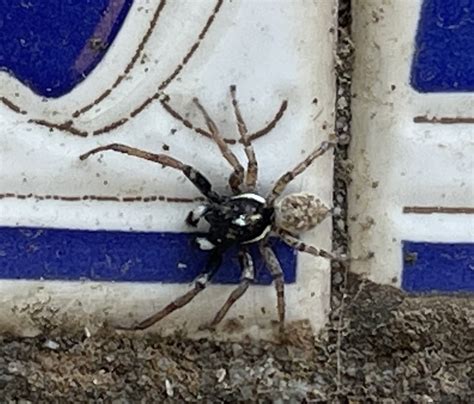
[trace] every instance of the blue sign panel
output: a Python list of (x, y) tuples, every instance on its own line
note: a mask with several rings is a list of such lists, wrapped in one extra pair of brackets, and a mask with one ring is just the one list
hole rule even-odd
[(403, 241), (403, 255), (404, 261), (402, 279), (402, 288), (409, 292), (474, 292), (474, 243), (436, 243)]
[(59, 97), (67, 93), (86, 77), (101, 60), (117, 34), (134, 0), (0, 0), (0, 69), (10, 73), (37, 94), (47, 97)]
[[(100, 281), (125, 281), (187, 283), (193, 281), (204, 267), (209, 253), (198, 249), (193, 240), (196, 235), (184, 233), (167, 233), (71, 230), (62, 229), (22, 228), (0, 227), (0, 278), (11, 279), (77, 280), (86, 279)], [(240, 271), (236, 250), (231, 250), (225, 255), (223, 265), (213, 279), (213, 283), (238, 283), (240, 279)], [(284, 270), (285, 281), (290, 284), (296, 281), (296, 255), (294, 250), (276, 240), (273, 245)], [(255, 284), (270, 284), (272, 280), (255, 245), (250, 249), (254, 259), (257, 278)]]
[(474, 91), (474, 0), (424, 0), (421, 12), (415, 44), (415, 49), (411, 72), (411, 85), (418, 91), (423, 93), (436, 92), (465, 92)]

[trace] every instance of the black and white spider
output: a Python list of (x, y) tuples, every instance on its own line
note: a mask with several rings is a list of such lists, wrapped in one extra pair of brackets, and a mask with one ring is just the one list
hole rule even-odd
[[(222, 136), (214, 122), (199, 101), (195, 97), (194, 102), (204, 118), (210, 134), (225, 159), (229, 162), (233, 169), (228, 182), (234, 195), (222, 195), (213, 190), (210, 182), (196, 169), (168, 155), (152, 153), (121, 144), (114, 144), (98, 147), (80, 156), (82, 161), (94, 154), (109, 150), (126, 154), (151, 161), (181, 171), (198, 189), (206, 199), (205, 203), (189, 213), (186, 219), (187, 224), (195, 227), (202, 218), (210, 225), (206, 237), (197, 237), (196, 241), (201, 249), (210, 251), (206, 267), (195, 281), (192, 289), (169, 304), (160, 311), (129, 329), (135, 330), (148, 328), (171, 313), (187, 304), (198, 294), (203, 291), (221, 265), (223, 252), (236, 244), (239, 248), (239, 258), (242, 274), (240, 283), (231, 294), (210, 323), (204, 327), (213, 329), (224, 317), (233, 304), (244, 294), (254, 279), (255, 274), (253, 262), (247, 248), (249, 244), (259, 243), (259, 248), (274, 281), (277, 295), (277, 305), (280, 329), (283, 329), (285, 317), (284, 282), (281, 266), (268, 241), (271, 234), (276, 235), (289, 245), (297, 250), (330, 259), (339, 259), (331, 253), (303, 243), (297, 238), (298, 234), (313, 228), (329, 215), (330, 209), (315, 196), (309, 193), (295, 193), (279, 198), (290, 182), (333, 146), (331, 142), (325, 141), (301, 162), (278, 179), (269, 194), (264, 197), (256, 191), (258, 172), (258, 166), (251, 140), (237, 102), (235, 86), (231, 86), (230, 90), (233, 108), (241, 141), (244, 146), (248, 162), (245, 170)], [(168, 105), (166, 110), (189, 127), (194, 127)]]

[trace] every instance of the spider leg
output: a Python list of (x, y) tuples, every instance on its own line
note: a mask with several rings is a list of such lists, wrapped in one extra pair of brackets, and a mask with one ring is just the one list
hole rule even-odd
[(170, 303), (158, 312), (132, 327), (117, 327), (117, 329), (126, 330), (143, 330), (148, 328), (177, 310), (189, 303), (197, 295), (205, 289), (208, 283), (212, 278), (222, 263), (222, 252), (219, 248), (212, 251), (208, 260), (206, 267), (199, 277), (195, 280), (193, 289), (192, 289), (179, 297)]
[(229, 178), (229, 184), (234, 194), (240, 194), (240, 187), (244, 179), (244, 169), (237, 158), (221, 135), (215, 123), (197, 98), (194, 98), (193, 101), (203, 116), (210, 132), (222, 155), (229, 163), (234, 170)]
[(277, 306), (279, 321), (279, 326), (280, 332), (284, 332), (285, 312), (284, 282), (283, 272), (280, 263), (273, 250), (268, 244), (268, 239), (266, 238), (260, 242), (259, 246), (261, 253), (274, 281), (277, 297)]
[(238, 130), (241, 138), (241, 142), (243, 143), (245, 152), (248, 162), (247, 169), (245, 177), (245, 185), (249, 191), (254, 191), (256, 184), (258, 176), (258, 165), (254, 149), (250, 140), (247, 127), (243, 119), (238, 103), (236, 95), (236, 86), (231, 84), (230, 90), (234, 112), (236, 118)]
[(208, 208), (206, 205), (201, 205), (189, 212), (185, 220), (188, 225), (196, 228), (199, 222), (206, 212)]
[(271, 206), (274, 202), (276, 198), (280, 196), (287, 186), (294, 178), (302, 173), (312, 164), (314, 160), (322, 155), (329, 150), (329, 148), (335, 146), (335, 144), (331, 142), (325, 141), (320, 144), (320, 146), (313, 151), (306, 159), (301, 162), (290, 171), (281, 176), (277, 181), (266, 199), (269, 206)]
[(250, 135), (249, 136), (249, 140), (252, 141), (261, 137), (265, 135), (274, 129), (274, 128), (283, 116), (286, 110), (288, 105), (288, 101), (284, 100), (280, 106), (279, 110), (277, 112), (274, 117), (265, 127)]
[(126, 154), (158, 163), (164, 166), (173, 168), (182, 172), (198, 189), (206, 198), (214, 202), (220, 202), (222, 198), (217, 193), (213, 191), (211, 183), (198, 171), (191, 166), (187, 165), (172, 157), (164, 154), (155, 154), (122, 144), (115, 143), (104, 146), (100, 146), (85, 153), (80, 156), (80, 160), (84, 160), (97, 153), (109, 150)]
[(175, 119), (180, 122), (186, 127), (196, 132), (197, 133), (209, 138), (212, 139), (213, 137), (211, 133), (199, 127), (194, 126), (191, 122), (178, 113), (169, 103), (169, 96), (159, 101), (165, 110), (167, 112)]
[(289, 246), (297, 250), (298, 251), (307, 253), (316, 256), (324, 258), (331, 260), (340, 261), (347, 261), (350, 259), (346, 256), (339, 255), (326, 251), (327, 250), (317, 248), (311, 245), (307, 245), (294, 236), (289, 233), (281, 229), (277, 231), (278, 236)]
[(229, 310), (233, 305), (247, 290), (249, 286), (254, 280), (255, 276), (255, 272), (252, 258), (245, 247), (240, 249), (239, 256), (239, 260), (242, 271), (242, 276), (240, 284), (232, 292), (222, 307), (217, 313), (212, 321), (201, 326), (200, 329), (204, 329), (213, 330), (223, 319)]
[[(208, 138), (212, 139), (214, 137), (211, 133), (200, 127), (194, 126), (190, 121), (185, 118), (180, 114), (170, 105), (169, 100), (169, 95), (159, 101), (165, 110), (167, 112), (174, 118), (180, 122), (186, 127)], [(283, 100), (280, 107), (270, 122), (263, 128), (249, 135), (249, 140), (252, 141), (261, 137), (265, 135), (271, 131), (275, 127), (279, 121), (283, 116), (287, 108), (288, 104), (287, 100)], [(232, 141), (226, 138), (226, 142), (231, 143)]]

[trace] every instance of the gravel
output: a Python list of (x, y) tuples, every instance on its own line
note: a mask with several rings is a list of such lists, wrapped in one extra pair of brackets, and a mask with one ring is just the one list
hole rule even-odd
[(194, 340), (182, 335), (166, 338), (154, 335), (122, 334), (104, 328), (88, 338), (86, 334), (66, 335), (58, 330), (28, 340), (5, 335), (0, 337), (0, 396), (3, 402), (108, 402), (115, 403), (138, 402), (260, 402), (289, 403), (312, 402), (351, 403), (373, 402), (392, 403), (474, 403), (474, 299), (467, 297), (408, 297), (394, 287), (376, 285), (350, 274), (347, 280), (343, 311), (333, 315), (333, 320), (316, 339), (307, 323), (290, 324), (287, 335), (277, 342), (244, 340), (240, 342), (222, 342), (211, 340)]

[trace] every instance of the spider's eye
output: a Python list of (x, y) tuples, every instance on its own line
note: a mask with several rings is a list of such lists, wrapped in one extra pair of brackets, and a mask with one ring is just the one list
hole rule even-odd
[(312, 229), (326, 218), (331, 210), (328, 207), (312, 194), (308, 193), (295, 193), (287, 196), (278, 201), (275, 206), (275, 219), (278, 226), (293, 233), (300, 233)]

